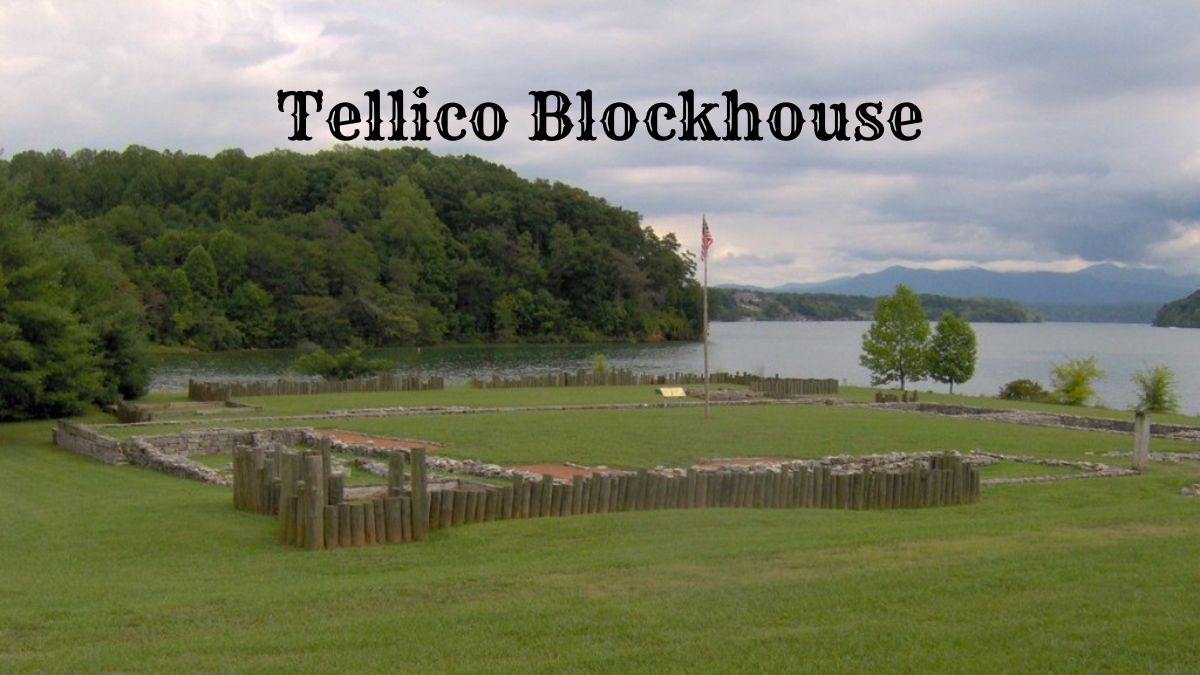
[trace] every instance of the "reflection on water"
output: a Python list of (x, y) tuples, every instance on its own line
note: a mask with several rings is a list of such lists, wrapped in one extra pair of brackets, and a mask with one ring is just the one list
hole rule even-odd
[[(1132, 373), (1148, 364), (1164, 363), (1175, 371), (1184, 412), (1200, 412), (1200, 330), (1154, 328), (1149, 326), (1122, 324), (1043, 323), (1039, 324), (974, 324), (979, 338), (979, 359), (974, 379), (959, 388), (965, 393), (993, 394), (1007, 381), (1028, 376), (1048, 386), (1050, 364), (1067, 356), (1095, 356), (1108, 375), (1097, 387), (1103, 402), (1116, 407), (1132, 406), (1136, 395), (1130, 380)], [(649, 373), (700, 372), (704, 361), (700, 343), (639, 344), (454, 346), (373, 350), (368, 353), (397, 361), (399, 370), (441, 376), (456, 384), (472, 377), (489, 377), (592, 368), (592, 354), (604, 353), (609, 366)], [(850, 384), (868, 384), (870, 374), (858, 364), (861, 335), (869, 324), (862, 322), (745, 322), (712, 324), (710, 362), (712, 371), (744, 371), (802, 377), (832, 377)], [(288, 370), (300, 352), (290, 349), (161, 356), (151, 387), (156, 390), (181, 390), (189, 379), (256, 379), (298, 375)], [(922, 381), (917, 388), (944, 390), (944, 385)]]

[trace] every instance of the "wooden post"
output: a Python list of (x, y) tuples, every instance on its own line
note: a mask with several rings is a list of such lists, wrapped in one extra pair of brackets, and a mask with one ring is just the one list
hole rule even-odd
[(1139, 410), (1135, 413), (1134, 430), (1134, 449), (1132, 463), (1132, 468), (1140, 473), (1144, 473), (1148, 469), (1150, 448), (1151, 430), (1150, 416), (1148, 412)]
[(351, 522), (352, 546), (359, 547), (366, 545), (366, 505), (363, 503), (356, 503), (351, 505)]
[(486, 491), (484, 492), (478, 492), (475, 504), (475, 510), (474, 517), (472, 522), (483, 522), (486, 518), (487, 504), (486, 499), (490, 491)]
[(338, 510), (337, 506), (327, 505), (323, 507), (324, 513), (324, 549), (331, 549), (338, 548), (340, 544), (340, 540)]
[(295, 467), (293, 460), (295, 456), (292, 452), (281, 455), (280, 475), (279, 514), (277, 537), (278, 543), (291, 543), (292, 521), (291, 523), (292, 513), (290, 507), (294, 493), (296, 477), (294, 473)]
[(577, 515), (583, 513), (583, 477), (576, 473), (571, 479), (571, 515)]
[(397, 543), (403, 541), (402, 510), (401, 504), (403, 500), (402, 497), (390, 496), (383, 502), (385, 515), (386, 525), (387, 541), (391, 543)]
[(439, 527), (442, 529), (447, 529), (454, 526), (454, 514), (459, 495), (456, 490), (442, 490), (441, 510), (439, 521)]
[(394, 451), (389, 455), (388, 470), (388, 494), (391, 496), (397, 496), (402, 494), (404, 486), (404, 461), (403, 454), (398, 451)]
[(386, 543), (389, 541), (387, 527), (386, 508), (384, 500), (376, 500), (371, 503), (373, 503), (375, 526), (376, 543)]
[(320, 440), (319, 447), (322, 464), (322, 474), (327, 477), (332, 475), (331, 441), (327, 436), (322, 436)]
[[(438, 489), (437, 491), (432, 491), (428, 494), (429, 500), (429, 504), (427, 510), (427, 520), (422, 522), (427, 522), (428, 531), (435, 531), (440, 529), (441, 517), (441, 502), (443, 491)], [(414, 519), (414, 525), (418, 522)]]
[(375, 545), (379, 540), (376, 527), (377, 523), (375, 515), (374, 501), (368, 501), (361, 504), (364, 516), (364, 539), (366, 545)]
[(498, 515), (499, 518), (505, 520), (514, 518), (514, 490), (512, 485), (502, 487), (500, 495), (501, 495), (500, 508)]
[(327, 504), (333, 505), (341, 503), (344, 499), (344, 488), (345, 474), (340, 472), (335, 474), (326, 476), (327, 492)]
[(525, 491), (524, 488), (525, 483), (524, 476), (520, 474), (514, 474), (512, 478), (512, 489), (514, 497), (514, 502), (512, 510), (512, 518), (522, 518), (527, 517), (527, 504), (524, 498)]
[(351, 504), (343, 503), (337, 506), (338, 512), (338, 525), (339, 547), (349, 547), (353, 545)]
[(611, 495), (611, 481), (609, 476), (604, 474), (593, 474), (595, 480), (599, 480), (599, 497), (597, 505), (597, 509), (599, 513), (607, 513), (609, 510), (609, 503)]
[(539, 494), (539, 517), (546, 517), (550, 516), (552, 498), (554, 481), (553, 476), (549, 474), (543, 474)]
[(401, 535), (402, 541), (413, 541), (412, 511), (413, 512), (411, 495), (399, 498), (400, 505)]
[(469, 491), (465, 493), (466, 497), (463, 510), (463, 515), (459, 524), (467, 524), (475, 522), (475, 515), (478, 505), (479, 493), (474, 491)]
[(317, 455), (306, 455), (304, 464), (305, 472), (304, 518), (305, 530), (305, 547), (310, 550), (321, 550), (324, 545), (324, 509), (325, 503), (323, 467), (321, 457)]
[(256, 447), (250, 451), (250, 481), (246, 487), (249, 488), (250, 507), (254, 512), (261, 513), (265, 512), (265, 505), (263, 497), (264, 470), (266, 457), (264, 448)]
[(411, 488), (412, 502), (412, 536), (415, 541), (425, 541), (428, 537), (428, 531), (430, 500), (427, 485), (425, 448), (420, 447), (410, 449), (412, 484)]

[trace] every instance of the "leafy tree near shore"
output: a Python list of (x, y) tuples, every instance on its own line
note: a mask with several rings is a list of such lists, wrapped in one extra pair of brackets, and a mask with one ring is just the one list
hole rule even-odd
[(977, 357), (977, 339), (974, 331), (968, 322), (948, 312), (942, 315), (928, 346), (928, 364), (929, 376), (936, 381), (949, 384), (949, 393), (953, 393), (953, 385), (963, 383), (973, 378)]
[(1147, 412), (1162, 413), (1170, 413), (1177, 412), (1179, 408), (1179, 401), (1175, 389), (1175, 377), (1173, 371), (1165, 365), (1147, 367), (1135, 373), (1132, 378), (1138, 389), (1139, 400), (1136, 408)]
[(322, 348), (300, 356), (295, 363), (296, 367), (305, 374), (318, 375), (328, 380), (345, 380), (372, 375), (389, 370), (395, 365), (387, 359), (367, 359), (359, 349), (347, 348), (336, 355), (327, 353)]
[(860, 363), (871, 371), (871, 383), (877, 385), (898, 382), (901, 390), (905, 389), (907, 383), (924, 379), (928, 372), (926, 344), (930, 331), (930, 324), (923, 311), (920, 300), (910, 288), (902, 284), (897, 286), (893, 295), (879, 298), (876, 303), (875, 320), (862, 338), (862, 353)]
[(1105, 372), (1099, 368), (1095, 357), (1080, 358), (1068, 357), (1065, 362), (1052, 364), (1051, 381), (1054, 395), (1059, 403), (1076, 406), (1084, 405), (1095, 397), (1094, 381), (1106, 377)]

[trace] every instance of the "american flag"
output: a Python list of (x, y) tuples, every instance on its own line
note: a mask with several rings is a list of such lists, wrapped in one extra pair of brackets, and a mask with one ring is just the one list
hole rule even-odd
[(702, 216), (702, 234), (701, 257), (702, 260), (706, 260), (708, 251), (714, 240), (706, 220), (706, 216)]

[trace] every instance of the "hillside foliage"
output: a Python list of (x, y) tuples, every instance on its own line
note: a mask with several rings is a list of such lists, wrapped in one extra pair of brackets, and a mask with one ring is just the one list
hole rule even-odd
[(1200, 290), (1197, 291), (1184, 298), (1168, 303), (1161, 308), (1156, 315), (1153, 322), (1153, 326), (1166, 327), (1200, 328)]
[(123, 269), (144, 312), (146, 335), (156, 343), (190, 345), (209, 350), (286, 346), (309, 342), (327, 347), (431, 344), (446, 341), (557, 341), (689, 339), (699, 335), (700, 292), (692, 277), (694, 265), (671, 234), (661, 238), (640, 224), (639, 215), (562, 183), (523, 179), (505, 167), (470, 156), (439, 156), (414, 148), (376, 150), (343, 148), (307, 155), (278, 151), (252, 157), (234, 148), (211, 157), (131, 147), (123, 151), (23, 152), (0, 164), (13, 197), (38, 232), (51, 236), (70, 232), (99, 260)]

